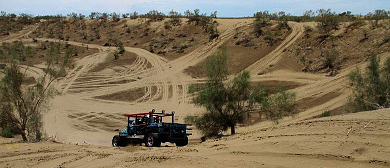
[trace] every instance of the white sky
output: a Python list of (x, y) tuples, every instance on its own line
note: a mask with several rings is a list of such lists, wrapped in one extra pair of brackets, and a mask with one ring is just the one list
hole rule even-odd
[(0, 10), (10, 13), (20, 14), (25, 13), (36, 15), (50, 15), (61, 14), (65, 15), (72, 12), (81, 13), (88, 15), (93, 11), (100, 12), (106, 12), (129, 13), (136, 11), (139, 13), (146, 13), (151, 10), (156, 10), (167, 13), (172, 9), (181, 13), (188, 9), (191, 10), (200, 9), (201, 13), (210, 13), (218, 10), (218, 17), (235, 17), (252, 16), (254, 12), (266, 10), (273, 12), (282, 10), (293, 15), (299, 15), (308, 10), (326, 9), (330, 8), (334, 11), (341, 12), (348, 10), (355, 14), (364, 14), (372, 12), (376, 9), (390, 10), (390, 0), (0, 0)]

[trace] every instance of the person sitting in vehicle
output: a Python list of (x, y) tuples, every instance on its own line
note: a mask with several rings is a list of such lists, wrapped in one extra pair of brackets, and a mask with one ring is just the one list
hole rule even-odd
[(129, 123), (127, 130), (128, 128), (128, 134), (131, 135), (136, 133), (136, 129), (134, 125), (135, 125), (135, 121), (133, 120), (129, 120), (128, 124)]
[(148, 115), (148, 123), (154, 123), (155, 121), (155, 117), (152, 115)]
[(146, 117), (145, 115), (141, 120), (141, 124), (146, 124), (148, 119), (147, 115)]

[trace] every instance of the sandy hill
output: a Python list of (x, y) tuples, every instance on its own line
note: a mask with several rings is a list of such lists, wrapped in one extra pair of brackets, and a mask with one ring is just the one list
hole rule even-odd
[[(288, 27), (279, 27), (274, 23), (264, 28), (271, 36), (256, 38), (252, 32), (253, 19), (217, 19), (220, 35), (218, 39), (209, 40), (202, 28), (185, 24), (167, 29), (162, 22), (147, 23), (141, 19), (137, 20), (124, 19), (118, 22), (99, 23), (92, 21), (78, 22), (67, 21), (61, 26), (55, 22), (44, 22), (1, 37), (1, 42), (10, 42), (20, 40), (28, 44), (34, 38), (38, 43), (59, 41), (78, 48), (83, 54), (75, 59), (74, 67), (70, 68), (66, 76), (54, 85), (62, 93), (51, 101), (49, 112), (44, 114), (44, 127), (48, 137), (60, 143), (43, 142), (39, 143), (10, 143), (18, 139), (1, 139), (0, 167), (125, 167), (134, 164), (143, 167), (176, 167), (184, 165), (188, 167), (322, 167), (390, 167), (389, 121), (390, 113), (388, 109), (335, 116), (324, 118), (315, 118), (327, 110), (335, 114), (344, 113), (343, 107), (351, 94), (346, 75), (357, 67), (364, 68), (367, 64), (367, 55), (371, 50), (383, 60), (390, 55), (389, 49), (388, 30), (383, 28), (372, 30), (364, 23), (343, 23), (341, 29), (326, 37), (320, 36), (315, 23), (307, 22), (288, 22)], [(159, 148), (149, 148), (134, 146), (119, 148), (108, 147), (116, 128), (121, 128), (125, 124), (124, 113), (148, 111), (153, 108), (169, 111), (174, 110), (180, 123), (186, 115), (202, 112), (204, 109), (193, 105), (187, 91), (190, 84), (204, 82), (204, 73), (202, 69), (205, 59), (223, 45), (228, 47), (230, 74), (246, 70), (251, 72), (253, 82), (260, 82), (269, 87), (283, 86), (297, 93), (297, 98), (302, 112), (295, 117), (282, 119), (279, 125), (269, 122), (262, 122), (250, 126), (238, 128), (239, 134), (209, 140), (203, 143), (199, 143), (200, 134), (194, 130), (190, 146), (178, 148), (171, 145)], [(336, 62), (337, 67), (332, 74), (323, 64), (324, 50), (336, 50), (339, 56)], [(115, 44), (119, 41), (123, 43), (126, 52), (114, 61)], [(30, 67), (31, 78), (38, 76), (42, 71), (40, 63)], [(313, 28), (308, 32), (307, 27)]]

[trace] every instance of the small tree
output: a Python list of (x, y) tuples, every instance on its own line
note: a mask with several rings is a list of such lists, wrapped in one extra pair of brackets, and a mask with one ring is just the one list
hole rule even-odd
[(122, 42), (119, 42), (117, 46), (117, 49), (119, 54), (123, 54), (125, 51), (125, 49)]
[(110, 14), (110, 15), (112, 19), (112, 21), (117, 22), (120, 20), (120, 15), (114, 12)]
[(23, 80), (28, 69), (28, 67), (20, 65), (16, 60), (17, 58), (13, 57), (5, 71), (5, 75), (0, 84), (0, 99), (1, 113), (9, 118), (10, 124), (15, 127), (18, 132), (20, 132), (24, 141), (28, 141), (29, 140), (28, 136), (35, 134), (36, 140), (40, 140), (42, 134), (40, 130), (41, 124), (41, 112), (45, 110), (45, 105), (53, 94), (55, 92), (51, 87), (54, 81), (65, 73), (65, 67), (69, 65), (71, 56), (72, 56), (71, 50), (67, 50), (64, 56), (60, 58), (56, 45), (51, 45), (46, 55), (46, 67), (43, 72), (43, 75), (38, 79), (36, 84), (32, 86), (23, 84)]
[(136, 11), (130, 14), (130, 19), (137, 19), (138, 17), (138, 13)]
[[(233, 111), (233, 105), (230, 101), (236, 101), (241, 98), (247, 98), (247, 96), (242, 96), (240, 95), (236, 98), (231, 97), (233, 93), (241, 93), (237, 92), (233, 92), (233, 88), (239, 89), (240, 88), (245, 90), (246, 84), (243, 86), (237, 86), (238, 82), (238, 79), (233, 80), (237, 83), (236, 84), (234, 88), (232, 84), (227, 85), (223, 82), (227, 79), (227, 59), (226, 50), (224, 49), (215, 54), (207, 58), (206, 63), (207, 76), (207, 81), (204, 88), (197, 90), (199, 89), (190, 88), (190, 93), (199, 93), (194, 99), (194, 103), (201, 106), (206, 107), (207, 112), (197, 119), (216, 118), (212, 121), (205, 123), (204, 121), (198, 122), (197, 126), (205, 125), (209, 125), (205, 129), (213, 128), (211, 133), (218, 133), (222, 130), (226, 130), (229, 126), (231, 129), (231, 134), (235, 134), (235, 128), (236, 124), (242, 121), (243, 114), (239, 112), (237, 113), (238, 109)], [(244, 73), (246, 74), (241, 76), (247, 81), (249, 80), (245, 79), (249, 77), (249, 73)]]
[(317, 11), (318, 15), (317, 17), (319, 24), (318, 26), (320, 30), (322, 30), (325, 34), (329, 34), (332, 30), (338, 30), (340, 19), (338, 15), (336, 15), (336, 13), (331, 11), (331, 9), (325, 10), (326, 9), (321, 9)]
[[(203, 134), (210, 135), (215, 135), (230, 128), (231, 130), (231, 134), (235, 134), (235, 129), (236, 125), (243, 122), (247, 113), (256, 107), (260, 107), (263, 111), (268, 110), (269, 117), (274, 120), (277, 120), (286, 115), (295, 114), (296, 110), (294, 100), (296, 95), (283, 92), (271, 95), (263, 90), (254, 90), (249, 87), (250, 81), (250, 73), (245, 71), (239, 74), (231, 81), (227, 82), (227, 60), (226, 49), (222, 49), (221, 51), (207, 58), (206, 62), (207, 80), (204, 86), (191, 85), (189, 91), (190, 93), (194, 95), (194, 104), (205, 107), (207, 111), (199, 116), (187, 116), (185, 121), (196, 124), (194, 125), (201, 130)], [(271, 109), (270, 107), (276, 107)]]
[(258, 12), (254, 14), (254, 18), (255, 18), (253, 25), (254, 31), (256, 35), (256, 37), (261, 37), (259, 36), (263, 35), (263, 31), (262, 28), (268, 25), (270, 21), (270, 15), (268, 11), (263, 11), (265, 12)]
[(371, 19), (370, 21), (372, 29), (378, 28), (379, 27), (383, 25), (380, 22), (380, 21), (385, 19), (388, 18), (389, 14), (384, 10), (374, 10), (376, 11), (372, 14), (368, 14), (369, 19)]
[(174, 26), (182, 25), (181, 24), (181, 18), (180, 20), (181, 14), (177, 12), (172, 10), (172, 11), (169, 12), (170, 21), (169, 22)]
[(373, 110), (390, 107), (390, 58), (386, 59), (385, 65), (382, 71), (380, 71), (379, 61), (377, 56), (370, 56), (370, 62), (366, 69), (366, 74), (364, 75), (358, 69), (350, 73), (349, 76), (350, 84), (353, 88), (353, 93), (350, 99), (349, 105), (352, 112), (364, 111)]
[(337, 60), (339, 56), (339, 52), (338, 52), (334, 49), (330, 50), (326, 50), (324, 53), (325, 57), (323, 61), (323, 64), (324, 68), (328, 68), (328, 70), (329, 70), (331, 74), (330, 74), (331, 76), (334, 75), (336, 68), (337, 64)]

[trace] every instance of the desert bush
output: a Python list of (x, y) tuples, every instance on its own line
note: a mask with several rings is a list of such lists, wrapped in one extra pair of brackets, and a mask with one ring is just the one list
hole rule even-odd
[(369, 23), (370, 23), (372, 29), (374, 29), (382, 26), (382, 25), (381, 21), (388, 18), (390, 14), (384, 10), (375, 10), (375, 12), (373, 13), (368, 13), (366, 17), (369, 19)]
[(110, 18), (111, 16), (112, 21), (116, 22), (120, 21), (120, 15), (114, 12), (110, 14)]
[(149, 52), (154, 53), (153, 46), (154, 48), (154, 42), (150, 42), (149, 45)]
[(118, 60), (119, 58), (119, 53), (116, 49), (116, 51), (114, 51), (114, 60)]
[(307, 33), (309, 33), (313, 31), (313, 28), (310, 26), (306, 26), (305, 24), (304, 28), (304, 32)]
[(336, 13), (331, 11), (331, 9), (325, 10), (326, 9), (321, 9), (317, 11), (318, 15), (317, 16), (317, 21), (319, 22), (318, 26), (320, 30), (322, 30), (325, 34), (329, 34), (332, 30), (338, 30), (340, 19), (340, 18)]
[(172, 10), (172, 11), (169, 12), (169, 16), (170, 20), (169, 22), (170, 22), (172, 26), (176, 26), (181, 25), (181, 21), (182, 22), (180, 18), (181, 18), (181, 14), (177, 12)]
[(27, 13), (24, 13), (20, 14), (18, 18), (18, 22), (19, 22), (23, 24), (28, 25), (33, 23), (33, 19), (32, 15), (26, 14)]
[(256, 21), (263, 20), (265, 19), (269, 21), (271, 17), (271, 13), (270, 15), (269, 11), (258, 11), (260, 12), (256, 12), (254, 15), (254, 17)]
[(166, 17), (164, 13), (163, 15), (163, 13), (156, 10), (151, 10), (153, 11), (149, 11), (146, 15), (145, 13), (145, 17), (149, 19), (149, 21), (153, 22), (165, 20), (163, 19)]
[(330, 50), (328, 50), (324, 51), (325, 58), (323, 62), (324, 66), (324, 68), (327, 68), (332, 71), (335, 69), (336, 63), (337, 60), (339, 56), (339, 52), (338, 52), (334, 49)]
[(90, 20), (91, 18), (92, 20), (97, 18), (97, 12), (91, 12), (91, 14), (89, 16)]
[(126, 33), (130, 34), (131, 32), (131, 30), (129, 26), (126, 30)]
[(327, 110), (322, 113), (321, 114), (319, 117), (327, 117), (331, 115), (329, 111)]
[(12, 43), (3, 43), (1, 47), (0, 48), (0, 60), (4, 61), (5, 62), (9, 61), (13, 59), (16, 59), (21, 62), (26, 62), (28, 58), (30, 58), (34, 56), (35, 54), (35, 52), (33, 48), (28, 46), (26, 48), (21, 41), (16, 41)]
[(380, 71), (380, 62), (375, 54), (374, 56), (370, 56), (370, 61), (367, 67), (364, 75), (359, 69), (357, 69), (349, 74), (349, 79), (350, 85), (353, 89), (353, 93), (350, 98), (348, 106), (350, 111), (355, 112), (373, 110), (390, 107), (390, 57), (385, 61), (384, 68)]
[(193, 14), (190, 10), (185, 11), (185, 17), (187, 17), (188, 18), (187, 23), (189, 24), (193, 24), (193, 23), (198, 26), (201, 26), (206, 29), (205, 30), (207, 33), (207, 26), (211, 24), (215, 24), (213, 22), (213, 18), (209, 16), (208, 17), (206, 13), (202, 14), (200, 14), (200, 10), (199, 9), (195, 9)]
[(131, 13), (129, 17), (131, 18), (129, 19), (137, 19), (138, 18), (138, 14), (135, 10), (135, 12)]
[(100, 34), (98, 29), (95, 29), (93, 32), (95, 40), (96, 39), (100, 39)]
[(14, 136), (14, 132), (13, 128), (9, 127), (5, 127), (7, 128), (3, 128), (1, 133), (1, 137), (2, 136), (6, 138), (13, 138)]
[(254, 96), (253, 101), (257, 103), (260, 110), (259, 113), (263, 113), (266, 114), (267, 119), (269, 119), (275, 122), (276, 122), (286, 116), (293, 116), (299, 112), (296, 100), (296, 94), (293, 92), (289, 92), (282, 90), (284, 89), (279, 88), (275, 91), (274, 92), (276, 93), (272, 93), (270, 89), (258, 87), (252, 92), (254, 92)]
[(185, 49), (189, 47), (187, 45), (183, 45), (179, 48), (180, 49), (175, 52), (180, 53), (184, 53)]
[(122, 42), (119, 42), (117, 45), (117, 49), (119, 54), (123, 54), (125, 51), (124, 47)]
[(171, 30), (172, 28), (171, 23), (169, 22), (164, 22), (164, 29)]
[(110, 16), (106, 13), (102, 13), (99, 17), (99, 19), (102, 23), (106, 23), (109, 17)]
[(340, 21), (345, 22), (352, 21), (356, 20), (356, 18), (352, 13), (351, 11), (346, 11), (344, 12), (338, 14), (338, 15), (340, 19)]
[(302, 21), (308, 22), (309, 21), (313, 21), (313, 17), (315, 16), (315, 12), (314, 12), (311, 10), (307, 11), (302, 15)]
[(263, 35), (263, 33), (262, 28), (266, 26), (270, 23), (270, 18), (269, 20), (270, 15), (269, 15), (268, 11), (263, 11), (265, 12), (258, 12), (254, 14), (255, 21), (254, 21), (253, 25), (254, 31), (256, 35), (256, 37), (261, 37), (259, 36)]
[(215, 112), (208, 112), (201, 114), (198, 116), (190, 116), (192, 115), (186, 116), (184, 119), (186, 124), (187, 123), (194, 124), (196, 128), (200, 128), (200, 130), (203, 135), (210, 136), (214, 136), (222, 133), (223, 130), (227, 130), (228, 128), (224, 123), (223, 118), (219, 113)]
[(13, 111), (12, 106), (5, 105), (4, 103), (0, 103), (0, 128), (3, 130), (7, 128), (11, 128), (13, 123), (11, 122), (12, 120), (11, 116), (7, 115), (6, 111)]
[(123, 18), (128, 18), (130, 15), (130, 13), (125, 13), (123, 14), (122, 15)]
[(273, 32), (267, 31), (264, 33), (264, 40), (266, 40), (269, 45), (273, 45), (275, 41), (275, 37), (274, 34), (271, 33)]
[(219, 33), (217, 27), (217, 23), (210, 23), (212, 24), (208, 24), (206, 27), (206, 33), (210, 34), (209, 35), (209, 41), (213, 41), (212, 40), (217, 38), (219, 37)]

